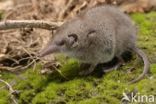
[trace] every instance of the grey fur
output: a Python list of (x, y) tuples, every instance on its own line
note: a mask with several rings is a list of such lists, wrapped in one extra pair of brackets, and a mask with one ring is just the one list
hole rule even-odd
[(44, 56), (48, 54), (56, 52), (60, 52), (64, 53), (68, 56), (76, 58), (80, 60), (81, 62), (86, 63), (90, 63), (92, 68), (86, 73), (84, 74), (88, 74), (93, 71), (95, 66), (100, 63), (105, 63), (110, 61), (115, 57), (121, 57), (121, 54), (126, 51), (132, 51), (137, 53), (143, 60), (145, 65), (144, 69), (144, 73), (138, 79), (131, 82), (136, 82), (143, 78), (147, 73), (149, 69), (149, 64), (148, 59), (145, 54), (141, 51), (144, 54), (140, 54), (140, 52), (138, 48), (136, 48), (136, 28), (130, 18), (119, 10), (118, 8), (110, 6), (98, 6), (100, 7), (95, 7), (88, 10), (83, 11), (78, 15), (74, 18), (65, 23), (58, 29), (53, 38), (49, 43), (47, 47), (41, 52), (41, 56)]

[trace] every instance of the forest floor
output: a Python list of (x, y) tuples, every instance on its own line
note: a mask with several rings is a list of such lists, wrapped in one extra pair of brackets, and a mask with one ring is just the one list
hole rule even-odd
[[(67, 59), (62, 55), (57, 55), (56, 57), (62, 65), (59, 71), (57, 71), (49, 75), (41, 75), (39, 71), (43, 68), (39, 63), (34, 71), (32, 67), (21, 74), (17, 76), (17, 75), (11, 73), (5, 72), (0, 73), (0, 77), (6, 81), (12, 84), (13, 89), (19, 91), (19, 93), (16, 97), (19, 104), (120, 104), (123, 96), (123, 92), (128, 93), (132, 92), (135, 90), (141, 95), (151, 95), (155, 96), (155, 102), (152, 104), (156, 104), (156, 12), (151, 12), (147, 13), (135, 13), (131, 14), (132, 19), (134, 20), (139, 29), (137, 45), (146, 52), (150, 60), (151, 66), (151, 74), (147, 77), (139, 82), (138, 83), (129, 85), (128, 82), (141, 74), (143, 69), (143, 64), (134, 58), (129, 62), (118, 70), (115, 70), (101, 76), (98, 75), (98, 69), (94, 74), (87, 76), (82, 77), (77, 74), (81, 69), (80, 69), (78, 61), (74, 59)], [(0, 83), (0, 104), (10, 104), (11, 101), (9, 91), (5, 88), (3, 83)], [(134, 62), (138, 62), (138, 64), (133, 72), (129, 73), (127, 71), (128, 68), (132, 67)], [(68, 81), (64, 80), (64, 75), (67, 79), (68, 77)], [(146, 102), (143, 104), (151, 104)]]

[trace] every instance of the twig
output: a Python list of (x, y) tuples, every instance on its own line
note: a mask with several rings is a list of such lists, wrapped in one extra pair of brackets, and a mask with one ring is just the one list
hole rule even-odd
[(34, 10), (36, 15), (39, 15), (40, 13), (40, 9), (39, 4), (37, 0), (32, 0), (32, 6)]
[(87, 6), (87, 1), (84, 1), (81, 5), (77, 5), (74, 10), (75, 13), (78, 13), (79, 12)]
[(19, 28), (38, 28), (50, 30), (55, 29), (63, 24), (61, 23), (63, 22), (54, 22), (39, 20), (8, 20), (0, 22), (0, 30), (14, 29)]
[(28, 68), (36, 62), (36, 60), (33, 60), (29, 63), (27, 63), (29, 64), (21, 68), (22, 70), (23, 68), (23, 70)]
[(16, 99), (13, 94), (17, 91), (13, 90), (12, 86), (7, 82), (1, 79), (0, 78), (0, 82), (4, 83), (8, 88), (11, 95), (11, 99), (13, 100), (14, 104), (18, 104), (17, 100)]
[(67, 12), (68, 12), (71, 7), (75, 4), (75, 0), (69, 0), (66, 7), (64, 8), (63, 9), (60, 13), (59, 16), (59, 20), (62, 20)]
[(0, 62), (1, 62), (6, 59), (10, 60), (14, 62), (16, 63), (14, 64), (19, 64), (18, 60), (15, 59), (9, 55), (4, 55), (6, 54), (2, 55), (4, 54), (1, 55), (0, 53)]
[[(37, 57), (34, 56), (32, 56), (32, 54), (27, 49), (25, 49), (24, 46), (23, 49), (30, 57), (33, 61), (30, 62), (27, 66), (25, 66), (25, 68), (28, 68), (29, 66), (33, 65), (33, 71), (35, 71), (36, 68), (36, 62), (38, 59)], [(33, 64), (34, 64), (34, 65)]]
[(15, 12), (19, 11), (17, 10), (22, 10), (24, 8), (31, 8), (32, 4), (30, 3), (26, 3), (28, 4), (21, 4), (16, 6), (16, 7), (9, 9), (7, 14), (4, 16), (4, 20), (8, 19), (10, 17), (14, 14), (15, 14)]
[(5, 70), (11, 72), (13, 72), (17, 69), (23, 67), (21, 66), (13, 67), (1, 66), (0, 65), (0, 70), (3, 70), (1, 71)]
[(55, 69), (65, 80), (69, 80), (61, 71), (56, 68)]

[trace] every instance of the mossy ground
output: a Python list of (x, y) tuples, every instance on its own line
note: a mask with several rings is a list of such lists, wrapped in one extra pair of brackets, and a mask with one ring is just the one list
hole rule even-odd
[[(150, 59), (151, 65), (151, 76), (135, 84), (129, 85), (128, 86), (128, 82), (139, 75), (142, 71), (142, 66), (140, 65), (137, 66), (136, 70), (131, 73), (126, 73), (126, 70), (133, 65), (136, 60), (133, 60), (120, 69), (106, 74), (101, 77), (99, 77), (95, 74), (88, 76), (82, 77), (77, 74), (79, 70), (79, 64), (76, 60), (72, 59), (58, 58), (62, 64), (61, 70), (63, 75), (70, 79), (66, 82), (61, 75), (57, 72), (50, 75), (45, 76), (40, 74), (39, 71), (41, 66), (39, 64), (35, 71), (28, 69), (25, 73), (21, 74), (22, 78), (20, 78), (15, 75), (8, 73), (1, 73), (1, 78), (9, 82), (15, 79), (17, 84), (12, 87), (20, 92), (20, 96), (19, 94), (18, 99), (19, 104), (68, 104), (120, 104), (122, 97), (122, 93), (125, 91), (132, 91), (133, 89), (137, 89), (139, 93), (143, 94), (152, 95), (156, 95), (156, 12), (153, 12), (145, 14), (132, 14), (131, 16), (139, 28), (138, 39), (138, 46), (144, 50), (148, 55)], [(0, 89), (0, 104), (10, 104), (9, 93), (7, 89)], [(0, 82), (0, 87), (5, 85)], [(155, 101), (153, 104), (156, 104), (156, 98)]]

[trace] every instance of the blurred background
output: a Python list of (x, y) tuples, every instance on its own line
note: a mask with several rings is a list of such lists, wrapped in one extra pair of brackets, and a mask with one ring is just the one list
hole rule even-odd
[[(43, 59), (39, 59), (36, 55), (47, 43), (52, 36), (53, 31), (31, 28), (19, 28), (21, 29), (4, 30), (0, 30), (0, 77), (10, 83), (11, 86), (19, 92), (18, 94), (16, 93), (13, 99), (18, 101), (13, 101), (10, 93), (4, 85), (5, 84), (0, 83), (0, 104), (11, 104), (11, 102), (15, 103), (26, 104), (64, 104), (68, 103), (72, 104), (119, 104), (122, 97), (122, 93), (124, 89), (128, 88), (131, 92), (135, 87), (134, 85), (128, 86), (125, 82), (135, 77), (141, 73), (142, 68), (139, 64), (137, 67), (139, 70), (133, 73), (129, 74), (125, 76), (125, 73), (120, 71), (116, 71), (109, 74), (101, 79), (91, 76), (84, 78), (79, 78), (77, 74), (79, 67), (79, 63), (73, 59), (68, 59), (61, 55), (56, 58), (52, 55)], [(60, 21), (65, 22), (73, 17), (81, 11), (95, 6), (102, 5), (114, 5), (119, 7), (121, 11), (122, 11), (129, 15), (134, 21), (138, 28), (138, 46), (142, 48), (146, 52), (150, 59), (152, 70), (152, 75), (147, 79), (142, 82), (140, 82), (136, 85), (138, 90), (146, 94), (152, 94), (156, 95), (156, 85), (150, 86), (148, 85), (156, 83), (156, 79), (154, 79), (156, 75), (156, 32), (156, 0), (0, 0), (0, 21), (11, 20), (45, 20), (58, 22)], [(72, 80), (66, 82), (62, 81), (65, 77)], [(134, 64), (132, 61), (129, 65), (123, 68), (126, 69)], [(46, 73), (51, 75), (41, 75)], [(144, 85), (147, 88), (143, 88)], [(150, 84), (146, 83), (149, 82)]]

